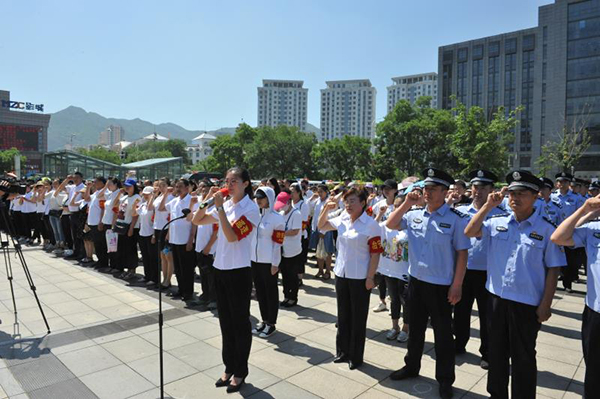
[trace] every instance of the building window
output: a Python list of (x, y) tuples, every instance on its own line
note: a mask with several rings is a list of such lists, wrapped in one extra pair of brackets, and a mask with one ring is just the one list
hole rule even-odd
[(498, 42), (491, 42), (488, 46), (488, 56), (491, 57), (498, 56), (500, 53), (500, 43)]
[(471, 105), (482, 107), (483, 79), (483, 59), (473, 60), (472, 67), (472, 94)]
[(517, 49), (517, 40), (516, 38), (512, 38), (510, 39), (506, 39), (505, 42), (505, 54), (509, 54), (516, 53)]
[(468, 49), (466, 48), (462, 48), (458, 50), (458, 52), (457, 59), (459, 63), (467, 61), (468, 57)]

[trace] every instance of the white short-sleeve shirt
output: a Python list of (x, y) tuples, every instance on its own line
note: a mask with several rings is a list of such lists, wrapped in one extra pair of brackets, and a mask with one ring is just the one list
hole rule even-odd
[[(169, 243), (176, 245), (182, 245), (187, 244), (190, 234), (192, 226), (192, 222), (185, 219), (180, 219), (172, 222), (169, 226)], [(187, 194), (184, 198), (176, 197), (166, 204), (166, 207), (169, 213), (170, 220), (173, 220), (183, 215), (182, 209), (190, 209), (191, 195)]]
[[(302, 230), (299, 233), (293, 236), (285, 236), (283, 244), (283, 249), (282, 256), (286, 258), (290, 258), (299, 255), (302, 251), (302, 245), (301, 241), (302, 237)], [(301, 212), (297, 209), (293, 209), (287, 214), (280, 213), (284, 219), (284, 225), (285, 231), (293, 230), (302, 228), (302, 216)]]
[[(153, 229), (158, 230), (162, 230), (167, 223), (168, 223), (169, 211), (159, 211), (159, 207), (163, 197), (163, 194), (155, 199), (153, 204), (155, 209)], [(167, 194), (168, 196), (165, 203), (166, 204), (172, 201), (175, 197), (171, 194)]]
[(102, 214), (102, 210), (100, 206), (100, 200), (98, 197), (98, 191), (90, 196), (90, 200), (88, 212), (87, 224), (90, 226), (96, 226), (100, 223)]
[[(250, 233), (245, 237), (240, 240), (233, 242), (229, 242), (226, 237), (220, 225), (219, 229), (214, 267), (221, 270), (231, 270), (251, 266), (251, 249), (252, 237), (256, 232), (256, 227), (260, 219), (259, 207), (247, 195), (240, 201), (236, 204), (231, 200), (226, 201), (223, 206), (225, 214), (229, 223), (233, 225), (237, 223), (245, 217), (245, 222), (252, 226), (242, 226), (246, 229), (251, 229)], [(219, 216), (216, 208), (207, 214), (219, 221)]]
[(348, 214), (344, 212), (340, 216), (330, 219), (329, 223), (338, 230), (337, 247), (338, 253), (336, 259), (334, 270), (335, 276), (352, 279), (366, 279), (368, 271), (371, 254), (369, 243), (371, 239), (381, 238), (381, 229), (378, 223), (364, 212), (361, 215), (357, 220), (353, 222)]

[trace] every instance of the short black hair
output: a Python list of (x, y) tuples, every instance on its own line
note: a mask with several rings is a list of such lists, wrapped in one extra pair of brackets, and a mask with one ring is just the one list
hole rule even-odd
[(79, 171), (76, 171), (73, 175), (79, 176), (79, 177), (83, 178), (83, 174)]

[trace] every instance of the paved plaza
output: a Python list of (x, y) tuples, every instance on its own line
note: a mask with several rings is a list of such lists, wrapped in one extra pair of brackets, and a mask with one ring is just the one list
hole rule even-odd
[[(157, 292), (127, 286), (125, 282), (47, 254), (40, 249), (26, 248), (24, 253), (52, 332), (48, 335), (20, 264), (11, 252), (19, 323), (15, 326), (11, 295), (3, 260), (0, 269), (0, 398), (60, 398), (153, 399), (159, 397), (158, 346), (158, 309)], [(230, 394), (213, 386), (223, 370), (220, 351), (221, 340), (218, 320), (214, 313), (184, 309), (182, 301), (164, 300), (165, 395), (174, 398), (212, 398), (245, 396), (253, 399), (274, 398), (347, 398), (376, 399), (414, 397), (437, 397), (432, 329), (428, 329), (420, 378), (398, 382), (388, 379), (389, 372), (402, 367), (407, 344), (386, 341), (385, 333), (392, 326), (388, 312), (369, 314), (364, 366), (351, 372), (346, 364), (334, 364), (336, 307), (333, 279), (326, 282), (314, 279), (315, 269), (307, 268), (308, 274), (300, 291), (299, 306), (279, 311), (278, 332), (267, 340), (254, 337), (250, 359), (250, 373), (240, 393)], [(553, 398), (582, 397), (585, 367), (582, 355), (580, 333), (585, 285), (577, 284), (573, 295), (558, 290), (553, 305), (553, 316), (542, 328), (537, 341), (538, 363), (538, 396)], [(472, 338), (467, 347), (469, 353), (456, 358), (455, 397), (479, 398), (488, 396), (486, 390), (487, 373), (478, 366), (478, 321), (475, 312), (472, 318)], [(253, 325), (259, 315), (257, 301), (252, 301)], [(372, 294), (371, 305), (377, 305), (378, 296)]]

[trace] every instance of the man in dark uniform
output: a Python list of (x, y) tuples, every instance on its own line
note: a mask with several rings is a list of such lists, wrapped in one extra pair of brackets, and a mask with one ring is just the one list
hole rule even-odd
[(537, 382), (536, 341), (542, 323), (550, 319), (552, 302), (560, 268), (567, 263), (562, 248), (551, 242), (550, 238), (556, 226), (534, 208), (541, 183), (539, 178), (526, 171), (513, 171), (506, 178), (508, 184), (510, 213), (486, 219), (491, 210), (497, 207), (503, 200), (505, 189), (489, 195), (485, 204), (471, 219), (465, 231), (467, 237), (488, 239), (487, 277), (486, 288), (491, 295), (488, 302), (489, 366), (487, 389), (492, 398), (508, 398), (509, 373), (512, 373), (511, 397), (535, 399)]
[(392, 373), (390, 379), (399, 380), (418, 376), (420, 369), (427, 324), (430, 316), (435, 335), (436, 367), (436, 379), (439, 384), (439, 393), (442, 398), (451, 398), (453, 394), (452, 384), (455, 380), (455, 362), (454, 341), (451, 328), (452, 318), (452, 307), (461, 300), (463, 279), (465, 274), (470, 241), (464, 234), (468, 216), (448, 206), (445, 201), (449, 186), (455, 182), (449, 174), (437, 169), (429, 168), (424, 171), (424, 197), (426, 206), (422, 208), (411, 208), (419, 202), (421, 195), (417, 190), (408, 194), (403, 204), (390, 215), (386, 224), (389, 229), (406, 230), (409, 244), (409, 306), (411, 310), (409, 318), (410, 327), (407, 353), (404, 367)]

